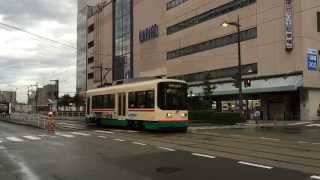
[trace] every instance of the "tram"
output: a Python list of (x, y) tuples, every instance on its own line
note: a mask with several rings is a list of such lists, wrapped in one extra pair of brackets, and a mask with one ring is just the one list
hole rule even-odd
[(102, 88), (87, 91), (87, 114), (86, 118), (88, 123), (95, 123), (99, 125), (112, 126), (119, 126), (130, 127), (135, 129), (154, 130), (161, 130), (186, 131), (188, 127), (187, 95), (187, 85), (184, 81), (169, 79), (152, 79), (154, 80), (141, 81), (128, 83)]
[(10, 117), (10, 116), (12, 112), (12, 107), (11, 103), (0, 103), (0, 117), (4, 118), (9, 117)]

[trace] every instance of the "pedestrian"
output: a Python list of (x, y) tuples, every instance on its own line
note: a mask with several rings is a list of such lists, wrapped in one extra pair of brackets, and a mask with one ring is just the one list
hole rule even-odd
[(261, 113), (260, 112), (258, 108), (256, 108), (254, 112), (254, 118), (257, 125), (258, 123), (258, 121), (260, 118)]

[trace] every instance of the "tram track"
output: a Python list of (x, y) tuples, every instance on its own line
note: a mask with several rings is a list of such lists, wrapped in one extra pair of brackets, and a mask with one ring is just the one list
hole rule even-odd
[(300, 144), (296, 144), (292, 142), (264, 141), (254, 138), (242, 136), (240, 137), (227, 136), (218, 134), (208, 137), (208, 135), (198, 134), (180, 134), (170, 134), (166, 135), (162, 134), (154, 134), (146, 133), (132, 134), (128, 135), (121, 133), (122, 136), (126, 136), (131, 138), (140, 139), (155, 143), (164, 143), (169, 145), (178, 146), (183, 149), (186, 148), (199, 149), (216, 153), (221, 153), (226, 154), (225, 157), (230, 157), (227, 155), (239, 156), (262, 161), (268, 161), (283, 163), (313, 169), (320, 170), (320, 151), (315, 148), (320, 147), (316, 145), (311, 145), (300, 147), (297, 146), (303, 146)]

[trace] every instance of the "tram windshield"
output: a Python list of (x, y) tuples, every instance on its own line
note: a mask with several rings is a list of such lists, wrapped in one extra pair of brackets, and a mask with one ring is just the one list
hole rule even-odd
[(165, 110), (186, 110), (187, 108), (187, 86), (185, 83), (171, 82), (163, 82), (158, 84), (158, 105), (160, 109)]

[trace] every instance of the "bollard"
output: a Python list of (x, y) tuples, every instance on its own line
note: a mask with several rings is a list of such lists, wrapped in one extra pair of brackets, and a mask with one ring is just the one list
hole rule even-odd
[(55, 132), (55, 120), (53, 114), (53, 112), (49, 112), (48, 115), (48, 124), (47, 128), (48, 126), (48, 131), (50, 134), (54, 134)]

